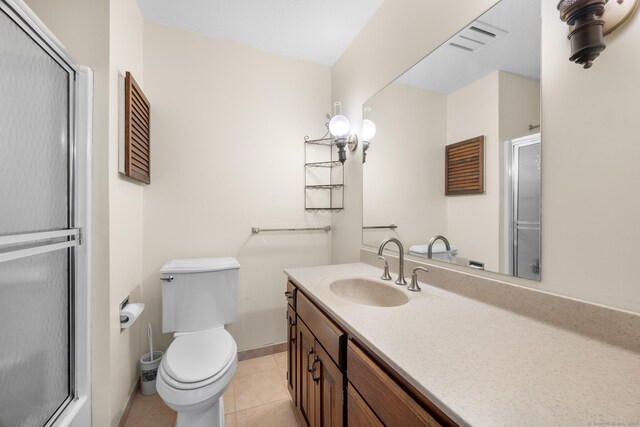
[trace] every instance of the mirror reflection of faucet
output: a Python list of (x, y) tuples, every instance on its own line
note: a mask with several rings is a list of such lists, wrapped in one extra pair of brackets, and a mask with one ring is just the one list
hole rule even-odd
[(422, 244), (414, 245), (409, 248), (409, 253), (413, 255), (446, 262), (455, 263), (458, 249), (455, 245), (451, 245), (446, 237), (441, 235), (437, 235), (430, 239), (429, 244)]

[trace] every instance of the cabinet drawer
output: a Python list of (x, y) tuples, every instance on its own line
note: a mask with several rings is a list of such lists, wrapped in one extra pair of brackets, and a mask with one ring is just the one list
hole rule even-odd
[(417, 402), (406, 392), (373, 360), (351, 341), (349, 341), (347, 351), (347, 377), (367, 404), (384, 424), (390, 426), (441, 426), (438, 422)]
[(351, 384), (350, 382), (347, 387), (347, 425), (351, 426), (366, 427), (382, 427), (384, 426), (364, 400)]
[(344, 371), (346, 356), (345, 358), (346, 336), (345, 332), (326, 316), (302, 293), (297, 293), (296, 302), (297, 306), (296, 310), (299, 318), (305, 323), (311, 332), (340, 369)]

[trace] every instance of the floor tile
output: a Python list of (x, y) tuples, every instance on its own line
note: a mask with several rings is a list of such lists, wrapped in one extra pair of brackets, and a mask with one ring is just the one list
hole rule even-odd
[[(246, 426), (254, 427), (259, 426), (298, 426), (289, 396), (286, 379), (287, 361), (285, 352), (240, 362), (234, 379), (225, 392), (224, 396), (225, 422), (227, 427)], [(176, 413), (163, 402), (159, 395), (145, 396), (138, 392), (135, 396), (131, 410), (125, 423), (125, 427), (175, 427)]]
[(287, 399), (289, 395), (284, 382), (277, 368), (271, 370), (243, 376), (235, 379), (235, 401), (236, 411), (239, 411), (271, 402)]
[(157, 393), (150, 396), (145, 396), (138, 392), (135, 397), (128, 417), (125, 423), (125, 427), (175, 427), (176, 413), (167, 406)]
[(274, 354), (274, 359), (275, 357), (277, 367), (282, 370), (286, 372), (287, 368), (287, 352), (281, 352), (283, 353), (278, 353)]
[(227, 414), (232, 413), (236, 411), (235, 406), (234, 380), (231, 383), (225, 392), (223, 396), (224, 408), (224, 413)]
[(285, 352), (283, 353), (278, 353), (274, 355), (275, 361), (276, 359), (276, 364), (281, 375), (281, 377), (284, 381), (285, 382), (285, 386), (288, 387), (287, 378), (287, 353)]
[(260, 357), (253, 359), (245, 360), (238, 363), (238, 368), (235, 377), (237, 379), (248, 375), (270, 370), (277, 369), (276, 360), (272, 354), (267, 356)]
[(234, 413), (230, 414), (226, 414), (225, 417), (225, 427), (236, 427), (237, 425), (236, 414)]
[(236, 413), (238, 427), (253, 427), (257, 426), (266, 427), (299, 427), (291, 403), (290, 399), (285, 399), (244, 410)]

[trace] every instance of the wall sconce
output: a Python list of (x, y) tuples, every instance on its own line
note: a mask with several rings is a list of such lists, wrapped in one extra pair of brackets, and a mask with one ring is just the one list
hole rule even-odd
[(348, 144), (350, 151), (354, 151), (357, 147), (358, 142), (357, 135), (353, 134), (349, 135), (350, 125), (348, 118), (342, 115), (340, 102), (334, 102), (334, 114), (329, 123), (329, 130), (338, 149), (338, 158), (340, 162), (344, 164), (346, 157), (346, 148)]
[(371, 139), (375, 136), (376, 132), (376, 127), (373, 121), (364, 118), (362, 128), (363, 150), (363, 163), (367, 162), (366, 161), (366, 153), (370, 145)]
[[(571, 27), (568, 37), (572, 48), (570, 60), (582, 65), (586, 69), (590, 68), (595, 60), (606, 47), (604, 37), (618, 28), (632, 16), (637, 9), (639, 0), (560, 0), (557, 6), (560, 13), (560, 19)], [(607, 19), (598, 19), (602, 17)]]

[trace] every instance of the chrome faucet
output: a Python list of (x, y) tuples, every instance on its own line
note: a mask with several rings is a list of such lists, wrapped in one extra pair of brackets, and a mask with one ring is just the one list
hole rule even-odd
[(435, 235), (430, 241), (428, 245), (428, 250), (427, 257), (432, 260), (432, 250), (434, 243), (438, 240), (442, 240), (444, 243), (447, 251), (451, 251), (451, 247), (449, 242), (444, 236), (440, 235)]
[(394, 282), (399, 285), (407, 285), (404, 275), (404, 251), (402, 243), (398, 239), (394, 237), (390, 237), (382, 241), (379, 248), (378, 252), (378, 256), (382, 256), (384, 248), (388, 242), (392, 242), (397, 244), (399, 251), (399, 272), (398, 279)]
[(384, 261), (384, 271), (382, 276), (381, 277), (382, 280), (392, 280), (392, 278), (389, 273), (389, 266), (388, 262), (385, 257), (381, 256), (378, 256), (378, 259), (380, 259)]
[(419, 292), (421, 289), (418, 283), (417, 275), (417, 271), (421, 270), (419, 271), (429, 272), (429, 270), (423, 267), (419, 266), (413, 269), (411, 283), (407, 289), (410, 291)]

